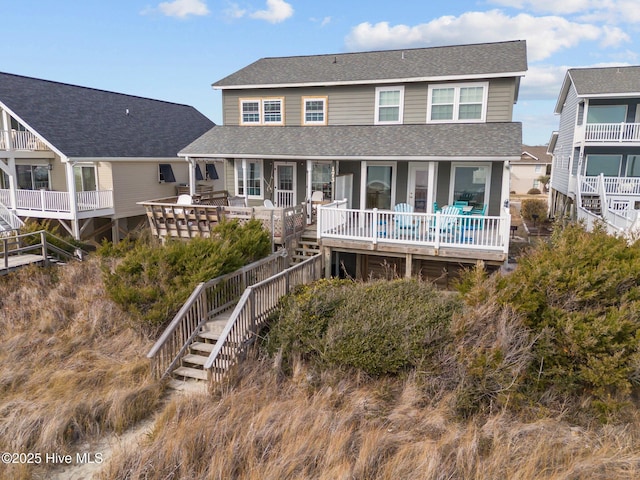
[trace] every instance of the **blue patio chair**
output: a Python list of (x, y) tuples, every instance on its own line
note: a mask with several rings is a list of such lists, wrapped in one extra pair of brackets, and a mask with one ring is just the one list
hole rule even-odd
[(433, 213), (436, 213), (440, 211), (441, 209), (439, 207), (437, 202), (434, 202), (433, 205)]
[(403, 238), (409, 238), (414, 237), (420, 226), (420, 219), (411, 215), (414, 211), (414, 207), (406, 203), (399, 203), (394, 208), (394, 212), (398, 212), (394, 216), (395, 231), (396, 237)]
[(455, 236), (459, 228), (459, 223), (461, 212), (461, 208), (454, 206), (446, 206), (441, 210), (440, 214), (440, 218), (439, 233), (446, 237), (450, 237)]
[[(471, 210), (470, 215), (473, 216), (478, 216), (482, 217), (486, 216), (487, 208), (487, 204), (483, 204), (482, 207), (478, 207)], [(484, 227), (484, 219), (481, 219), (480, 221), (474, 222), (478, 229), (483, 229)]]
[(463, 207), (468, 206), (469, 202), (467, 201), (461, 200), (457, 200), (455, 201), (454, 202), (454, 206), (459, 207)]

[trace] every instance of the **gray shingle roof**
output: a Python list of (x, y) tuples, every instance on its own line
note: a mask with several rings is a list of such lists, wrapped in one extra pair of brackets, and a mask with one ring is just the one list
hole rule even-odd
[(635, 94), (640, 93), (640, 66), (632, 66), (630, 67), (614, 67), (598, 68), (570, 69), (568, 73), (579, 95), (626, 94), (624, 93)]
[(477, 76), (521, 72), (527, 71), (526, 50), (526, 41), (505, 42), (384, 51), (289, 57), (263, 58), (213, 84), (214, 87), (225, 88), (231, 87), (303, 84), (354, 83), (352, 82), (428, 78), (466, 76)]
[(249, 156), (265, 158), (291, 157), (300, 158), (323, 158), (363, 160), (367, 158), (382, 157), (388, 158), (453, 157), (520, 157), (522, 150), (522, 127), (520, 123), (506, 123), (436, 124), (356, 126), (251, 127), (243, 126), (216, 126), (181, 151), (180, 155), (196, 157), (238, 157)]
[(215, 123), (190, 106), (61, 83), (4, 73), (0, 73), (0, 102), (68, 157), (82, 158), (109, 157), (142, 158), (173, 157), (184, 147), (212, 127)]

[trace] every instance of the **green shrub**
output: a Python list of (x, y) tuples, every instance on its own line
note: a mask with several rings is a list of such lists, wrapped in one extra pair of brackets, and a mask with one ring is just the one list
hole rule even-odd
[(629, 245), (625, 239), (609, 236), (602, 228), (590, 233), (578, 225), (571, 225), (554, 234), (549, 243), (542, 243), (528, 255), (521, 257), (517, 269), (498, 283), (499, 302), (510, 305), (525, 316), (527, 326), (537, 338), (533, 348), (534, 359), (529, 376), (529, 388), (539, 394), (551, 392), (575, 397), (588, 394), (601, 411), (615, 411), (638, 385), (638, 361), (640, 348), (640, 242)]
[(532, 188), (527, 191), (528, 196), (529, 195), (540, 195), (542, 192), (537, 188)]
[(237, 221), (223, 222), (215, 228), (211, 239), (196, 238), (186, 242), (171, 240), (163, 246), (154, 241), (123, 241), (117, 245), (105, 244), (98, 250), (103, 259), (103, 277), (107, 291), (111, 298), (132, 315), (136, 323), (145, 330), (152, 332), (163, 327), (176, 313), (198, 283), (232, 272), (245, 265), (268, 255), (271, 248), (269, 236), (263, 229), (260, 222), (253, 220), (241, 226)]
[(448, 336), (448, 327), (452, 314), (459, 309), (459, 302), (455, 296), (439, 292), (431, 285), (412, 280), (381, 281), (369, 283), (359, 283), (332, 280), (319, 282), (286, 299), (268, 336), (268, 349), (273, 353), (281, 350), (285, 364), (297, 355), (326, 365), (354, 368), (371, 375), (393, 374), (410, 367), (418, 365), (441, 348)]
[[(20, 229), (20, 234), (34, 233), (43, 230), (47, 232), (47, 242), (57, 247), (62, 250), (72, 254), (76, 248), (88, 249), (82, 242), (76, 240), (65, 232), (61, 232), (59, 224), (48, 219), (40, 220), (28, 219)], [(31, 237), (23, 237), (23, 243), (26, 245), (32, 245), (40, 243), (40, 236), (33, 236)]]
[(524, 199), (521, 204), (521, 209), (520, 213), (523, 218), (527, 220), (533, 220), (535, 214), (538, 219), (542, 221), (547, 218), (548, 209), (546, 201), (541, 199)]

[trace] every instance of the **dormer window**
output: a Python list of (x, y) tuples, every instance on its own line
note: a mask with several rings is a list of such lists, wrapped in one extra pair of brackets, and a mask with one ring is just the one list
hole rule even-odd
[(241, 125), (282, 125), (284, 122), (283, 106), (284, 102), (282, 98), (266, 98), (262, 99), (240, 99), (241, 117)]
[(428, 92), (427, 123), (453, 122), (481, 122), (485, 121), (485, 117), (488, 89), (488, 83), (429, 85)]
[(401, 124), (403, 120), (404, 86), (393, 86), (391, 87), (380, 87), (376, 88), (375, 123), (378, 124)]

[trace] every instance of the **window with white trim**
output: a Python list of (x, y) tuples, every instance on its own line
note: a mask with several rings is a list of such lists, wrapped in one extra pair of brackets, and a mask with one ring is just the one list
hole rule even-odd
[(486, 109), (488, 90), (488, 83), (455, 84), (429, 85), (428, 92), (427, 122), (431, 123), (444, 122), (481, 122), (485, 120)]
[[(246, 160), (246, 196), (250, 198), (263, 199), (263, 181), (262, 170), (263, 165), (262, 160)], [(236, 195), (245, 197), (245, 187), (243, 167), (243, 159), (235, 159), (235, 185)]]
[(391, 86), (389, 87), (376, 87), (375, 112), (375, 124), (401, 124), (403, 120), (404, 86)]
[(240, 125), (282, 125), (284, 122), (284, 100), (281, 98), (254, 98), (250, 99), (240, 99)]
[(241, 100), (241, 124), (260, 124), (260, 104), (259, 100)]
[(263, 100), (263, 116), (265, 124), (282, 124), (282, 99), (275, 99), (273, 100)]
[(303, 103), (303, 125), (326, 125), (327, 121), (326, 111), (327, 99), (326, 97), (308, 97), (302, 99)]

